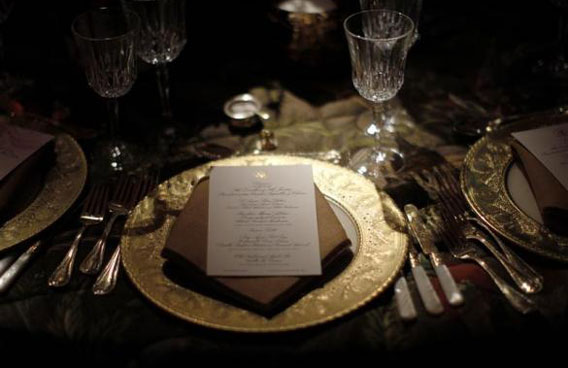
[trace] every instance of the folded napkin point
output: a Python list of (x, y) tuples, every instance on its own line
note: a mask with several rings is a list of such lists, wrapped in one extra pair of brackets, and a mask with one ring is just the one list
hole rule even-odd
[(545, 226), (552, 232), (558, 235), (564, 236), (568, 236), (568, 228), (566, 225), (568, 222), (568, 192), (560, 182), (540, 160), (528, 150), (525, 146), (515, 139), (511, 143), (512, 152), (529, 184), (532, 192), (535, 198)]
[(281, 312), (315, 288), (320, 287), (341, 272), (349, 263), (354, 256), (350, 248), (350, 241), (331, 207), (319, 189), (315, 188), (317, 221), (323, 274), (318, 276), (224, 277), (211, 277), (206, 275), (209, 179), (205, 179), (198, 184), (172, 227), (162, 254), (166, 261), (163, 268), (164, 274), (179, 285), (226, 303), (251, 311), (268, 318)]

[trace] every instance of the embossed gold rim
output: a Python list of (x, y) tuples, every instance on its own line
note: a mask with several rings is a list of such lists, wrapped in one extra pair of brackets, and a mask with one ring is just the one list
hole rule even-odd
[[(184, 320), (211, 328), (242, 332), (272, 332), (287, 331), (322, 324), (343, 316), (363, 306), (382, 292), (391, 284), (404, 263), (407, 249), (407, 236), (388, 225), (385, 219), (383, 208), (403, 222), (402, 214), (390, 198), (379, 194), (371, 182), (349, 170), (327, 163), (305, 158), (276, 156), (246, 156), (217, 161), (182, 173), (161, 184), (154, 193), (139, 203), (127, 220), (124, 234), (121, 240), (122, 260), (128, 276), (143, 295), (162, 309)], [(175, 211), (180, 211), (191, 192), (192, 187), (207, 171), (212, 164), (233, 165), (276, 165), (311, 164), (314, 169), (314, 180), (324, 195), (336, 203), (354, 220), (360, 239), (357, 254), (345, 270), (322, 288), (314, 290), (283, 312), (269, 319), (215, 300), (178, 286), (164, 276), (161, 270), (164, 261), (159, 255), (175, 217)], [(153, 222), (159, 222), (160, 217), (162, 224), (157, 228), (147, 230)]]
[(87, 162), (84, 154), (78, 143), (68, 134), (56, 134), (55, 141), (56, 162), (46, 175), (45, 182), (42, 188), (32, 203), (21, 212), (0, 227), (0, 251), (10, 248), (36, 235), (52, 224), (66, 212), (73, 204), (80, 194), (85, 184), (87, 176)]
[(541, 116), (516, 122), (503, 128), (499, 132), (481, 139), (473, 145), (465, 158), (460, 179), (462, 190), (467, 200), (474, 212), (496, 231), (511, 242), (531, 252), (553, 259), (568, 262), (568, 238), (554, 234), (526, 214), (516, 205), (507, 189), (506, 180), (507, 174), (514, 160), (510, 146), (512, 139), (511, 132), (534, 128), (544, 125), (550, 125), (566, 121), (568, 116)]

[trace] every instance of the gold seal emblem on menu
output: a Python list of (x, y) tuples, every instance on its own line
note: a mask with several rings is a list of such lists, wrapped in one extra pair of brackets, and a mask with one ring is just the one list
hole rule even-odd
[(258, 179), (266, 179), (267, 177), (267, 173), (263, 171), (258, 171), (255, 173), (255, 177)]

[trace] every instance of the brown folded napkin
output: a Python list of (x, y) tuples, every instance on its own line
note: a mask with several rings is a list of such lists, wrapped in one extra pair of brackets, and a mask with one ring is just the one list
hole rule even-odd
[(3, 169), (0, 179), (0, 224), (8, 220), (27, 207), (37, 195), (43, 186), (44, 176), (53, 165), (55, 157), (53, 137), (37, 132), (10, 125), (6, 123), (0, 123), (0, 165)]
[(568, 236), (568, 192), (547, 168), (528, 150), (519, 142), (514, 140), (511, 145), (514, 156), (517, 158), (521, 169), (528, 181), (535, 198), (544, 223), (551, 231), (559, 235)]
[(171, 229), (166, 245), (162, 252), (162, 256), (169, 260), (164, 267), (165, 274), (175, 281), (192, 289), (223, 301), (248, 309), (265, 316), (271, 316), (283, 310), (315, 287), (320, 286), (340, 272), (349, 263), (353, 255), (349, 247), (350, 242), (342, 226), (327, 201), (316, 187), (316, 205), (321, 259), (322, 257), (322, 276), (298, 277), (289, 276), (263, 277), (210, 277), (206, 275), (209, 179), (205, 179), (199, 183)]

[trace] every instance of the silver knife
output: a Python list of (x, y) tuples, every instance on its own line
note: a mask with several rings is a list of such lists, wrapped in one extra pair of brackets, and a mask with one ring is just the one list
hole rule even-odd
[(1, 275), (10, 267), (17, 257), (17, 255), (13, 253), (5, 255), (3, 255), (0, 259), (0, 275)]
[(25, 267), (40, 248), (42, 242), (41, 240), (37, 240), (25, 251), (3, 272), (0, 277), (0, 295), (8, 291)]
[(406, 279), (404, 275), (401, 270), (399, 277), (394, 286), (395, 296), (398, 311), (401, 318), (406, 321), (410, 321), (417, 318), (417, 314), (410, 292)]
[(444, 309), (439, 298), (437, 293), (433, 287), (428, 276), (420, 263), (418, 253), (414, 247), (412, 241), (409, 247), (409, 259), (411, 267), (411, 271), (414, 278), (421, 298), (426, 309), (429, 313), (437, 315), (443, 313)]
[(409, 229), (412, 236), (419, 245), (423, 252), (428, 256), (438, 278), (445, 295), (450, 305), (457, 306), (461, 305), (465, 302), (463, 296), (456, 284), (455, 280), (442, 260), (439, 253), (429, 232), (425, 231), (425, 226), (416, 207), (411, 204), (404, 205), (404, 210), (407, 220)]

